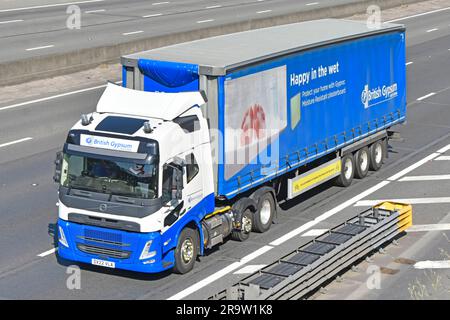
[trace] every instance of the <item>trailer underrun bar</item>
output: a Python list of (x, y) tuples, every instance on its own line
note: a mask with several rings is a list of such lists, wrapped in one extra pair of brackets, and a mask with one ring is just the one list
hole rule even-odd
[(301, 299), (318, 288), (327, 281), (335, 277), (345, 269), (404, 232), (412, 223), (412, 205), (390, 202), (383, 202), (361, 213), (302, 246), (273, 263), (245, 278), (233, 286), (210, 297), (209, 300), (278, 300)]

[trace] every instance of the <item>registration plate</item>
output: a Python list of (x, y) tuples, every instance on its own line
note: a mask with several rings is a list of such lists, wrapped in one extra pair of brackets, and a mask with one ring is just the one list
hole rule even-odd
[(108, 261), (97, 259), (92, 259), (91, 261), (92, 265), (103, 266), (101, 267), (115, 268), (115, 262)]

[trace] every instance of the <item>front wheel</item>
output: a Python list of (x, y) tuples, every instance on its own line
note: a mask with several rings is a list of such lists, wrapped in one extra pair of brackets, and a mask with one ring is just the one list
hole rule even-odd
[(184, 274), (192, 270), (194, 266), (197, 255), (198, 257), (199, 239), (198, 233), (194, 230), (190, 228), (185, 228), (181, 233), (178, 242), (178, 244), (175, 250), (175, 262), (174, 271), (180, 274)]

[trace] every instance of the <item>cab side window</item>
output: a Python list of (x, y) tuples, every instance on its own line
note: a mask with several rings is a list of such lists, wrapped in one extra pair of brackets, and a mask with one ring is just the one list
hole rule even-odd
[(193, 153), (192, 153), (186, 156), (186, 173), (187, 183), (188, 183), (197, 175), (199, 171), (199, 167), (197, 162)]

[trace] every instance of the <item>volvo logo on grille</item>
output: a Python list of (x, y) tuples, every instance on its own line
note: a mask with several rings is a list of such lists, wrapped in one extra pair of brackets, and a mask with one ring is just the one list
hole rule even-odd
[(107, 204), (102, 204), (99, 206), (99, 210), (102, 212), (105, 212), (108, 208)]

